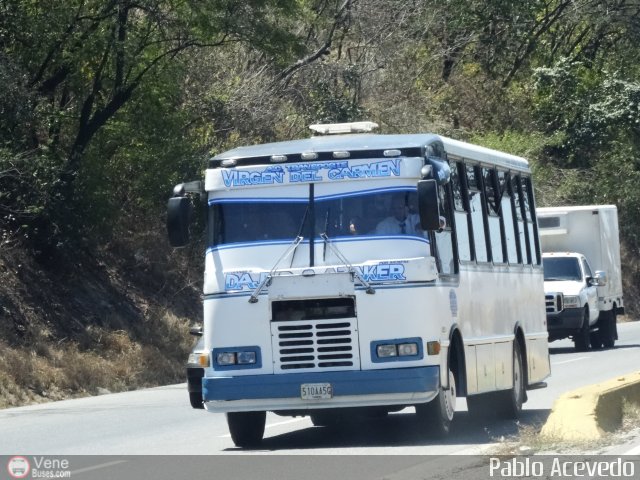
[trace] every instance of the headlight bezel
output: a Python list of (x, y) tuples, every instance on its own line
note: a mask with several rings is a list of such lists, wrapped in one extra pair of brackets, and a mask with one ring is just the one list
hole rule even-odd
[(579, 308), (581, 307), (581, 303), (580, 296), (578, 295), (563, 295), (563, 305), (565, 309), (570, 308)]
[(414, 361), (424, 359), (424, 343), (420, 337), (413, 337), (411, 338), (405, 338), (389, 339), (372, 341), (370, 345), (371, 362), (377, 363), (395, 361)]
[(261, 353), (260, 346), (243, 346), (241, 347), (217, 347), (212, 350), (212, 366), (214, 370), (252, 369), (262, 368)]

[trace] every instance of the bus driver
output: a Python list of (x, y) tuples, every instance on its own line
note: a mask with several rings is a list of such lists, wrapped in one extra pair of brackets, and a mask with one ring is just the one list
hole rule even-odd
[(392, 198), (391, 205), (391, 215), (379, 222), (375, 230), (376, 234), (381, 235), (406, 235), (424, 236), (424, 231), (420, 229), (420, 220), (417, 214), (411, 214), (405, 201), (404, 195), (397, 195)]

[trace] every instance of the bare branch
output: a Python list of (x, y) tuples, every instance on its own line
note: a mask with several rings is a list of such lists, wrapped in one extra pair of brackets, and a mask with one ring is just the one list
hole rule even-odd
[(339, 8), (334, 16), (334, 21), (329, 31), (323, 44), (310, 54), (289, 66), (276, 77), (276, 81), (285, 81), (296, 71), (303, 67), (312, 63), (324, 55), (328, 54), (333, 41), (333, 37), (336, 30), (340, 24), (344, 19), (344, 14), (352, 7), (353, 0), (345, 0)]

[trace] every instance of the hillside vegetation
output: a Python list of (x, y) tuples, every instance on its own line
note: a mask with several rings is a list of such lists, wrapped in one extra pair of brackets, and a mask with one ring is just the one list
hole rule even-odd
[(381, 133), (434, 132), (524, 156), (533, 164), (538, 205), (585, 204), (617, 204), (620, 213), (627, 309), (632, 317), (637, 310), (638, 252), (640, 241), (640, 1), (630, 0), (234, 0), (207, 2), (194, 0), (6, 0), (0, 3), (0, 356), (0, 406), (178, 381), (189, 346), (188, 326), (198, 320), (202, 244), (177, 252), (168, 249), (164, 231), (165, 205), (174, 184), (200, 177), (209, 156), (239, 145), (304, 137), (309, 123), (371, 120), (381, 124)]

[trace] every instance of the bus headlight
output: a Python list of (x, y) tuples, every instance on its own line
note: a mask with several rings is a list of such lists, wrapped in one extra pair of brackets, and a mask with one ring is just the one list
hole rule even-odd
[(372, 341), (370, 349), (371, 357), (373, 362), (404, 361), (409, 361), (422, 360), (424, 353), (422, 339), (418, 337), (413, 337), (409, 338), (401, 338)]
[(216, 360), (217, 364), (223, 366), (232, 365), (236, 364), (236, 353), (234, 352), (219, 352), (221, 353), (217, 353)]
[(398, 355), (401, 356), (414, 356), (418, 354), (418, 347), (416, 343), (404, 343), (398, 345)]
[(214, 348), (212, 358), (214, 359), (213, 370), (246, 369), (254, 369), (262, 367), (260, 346), (240, 346), (238, 347), (230, 347)]
[(567, 308), (579, 308), (580, 306), (580, 297), (578, 296), (564, 296), (564, 307)]
[(255, 364), (256, 362), (256, 352), (252, 351), (242, 351), (237, 353), (237, 363), (241, 365), (251, 364)]
[(397, 348), (396, 344), (382, 344), (377, 346), (377, 352), (376, 352), (378, 357), (383, 358), (394, 357), (398, 355)]

